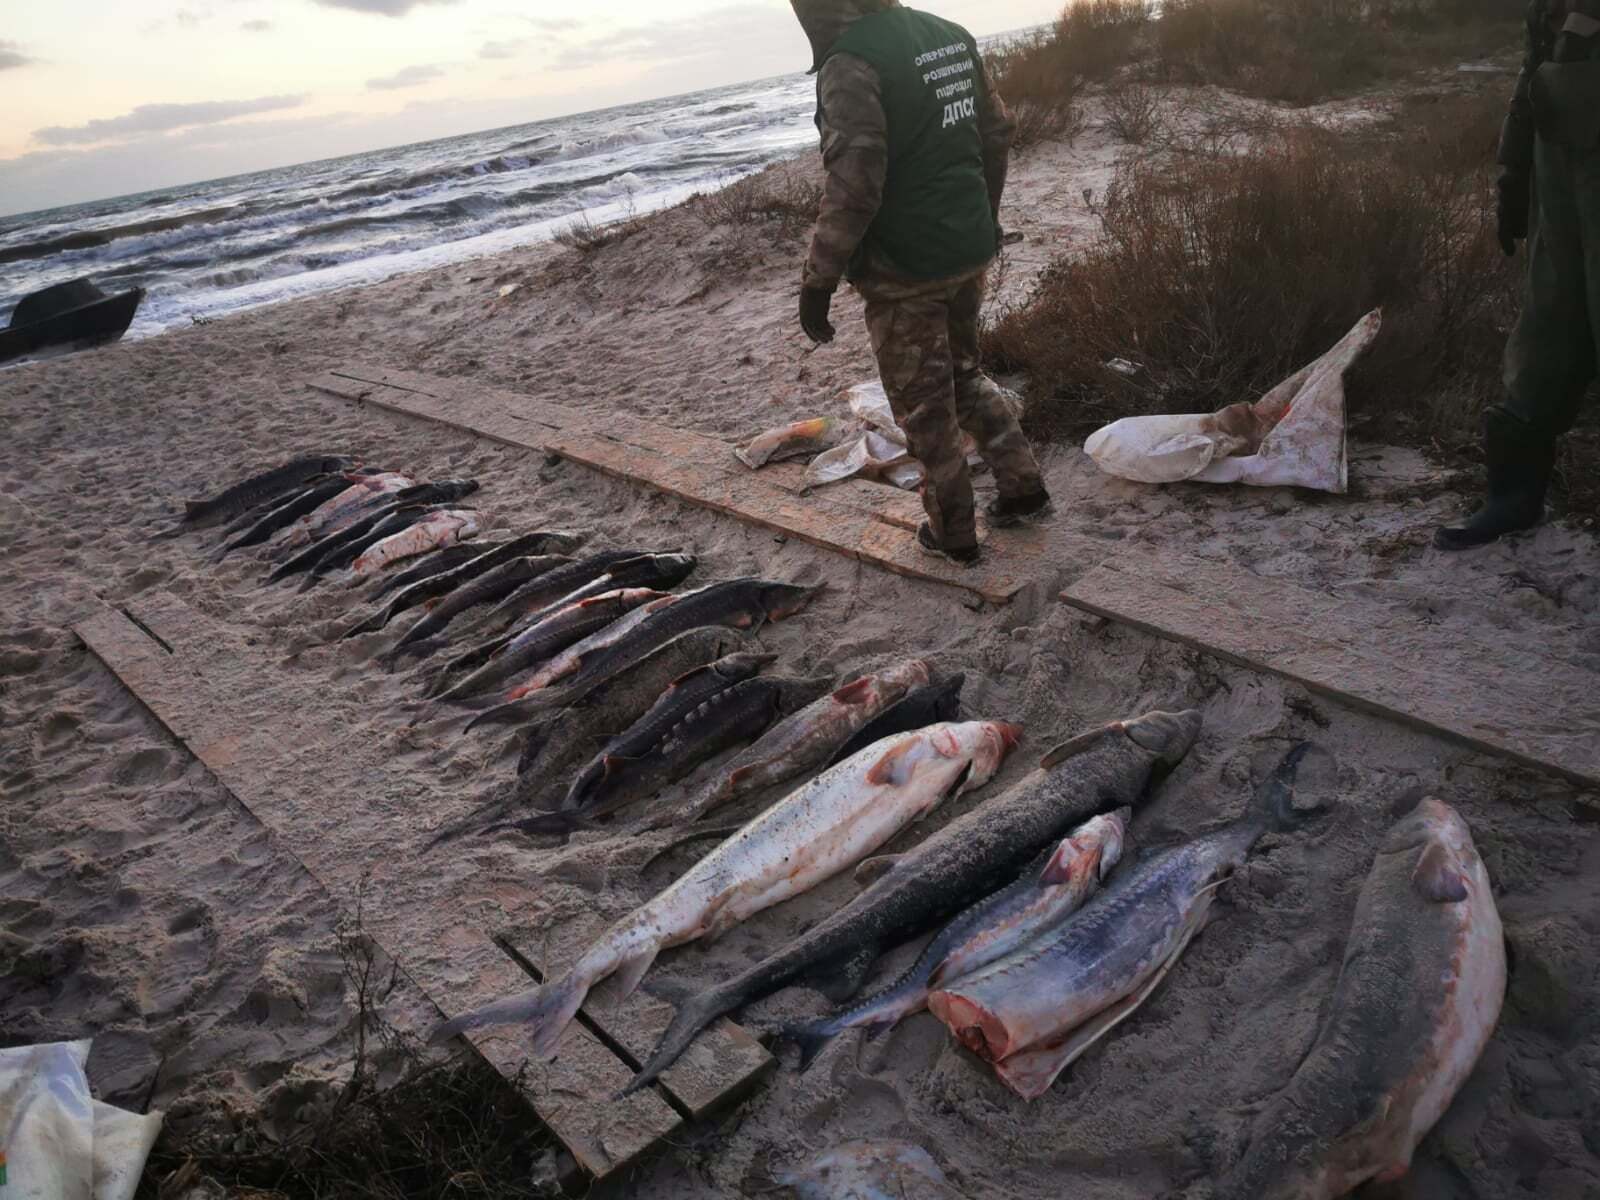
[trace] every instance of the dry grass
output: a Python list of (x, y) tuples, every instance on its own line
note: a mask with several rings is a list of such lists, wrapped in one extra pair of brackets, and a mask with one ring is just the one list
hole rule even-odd
[(820, 179), (788, 164), (781, 164), (716, 191), (693, 196), (685, 206), (708, 226), (756, 226), (774, 228), (791, 239), (809, 233), (819, 213), (823, 197), (823, 186)]
[[(998, 368), (1028, 371), (1032, 379), (1030, 421), (1035, 431), (1076, 437), (1109, 419), (1144, 412), (1202, 412), (1257, 395), (1334, 344), (1367, 310), (1385, 308), (1385, 332), (1361, 371), (1351, 400), (1357, 416), (1404, 440), (1463, 446), (1474, 440), (1478, 406), (1497, 389), (1499, 353), (1515, 299), (1516, 272), (1494, 245), (1490, 175), (1499, 102), (1473, 97), (1438, 102), (1427, 115), (1378, 134), (1343, 135), (1307, 126), (1279, 131), (1244, 153), (1197, 152), (1139, 159), (1124, 165), (1099, 208), (1100, 234), (1095, 243), (1054, 262), (1027, 305), (1003, 315), (986, 335), (986, 349)], [(1105, 368), (1116, 357), (1142, 367), (1132, 378)]]
[(1161, 125), (1161, 92), (1155, 87), (1138, 79), (1122, 79), (1106, 89), (1104, 97), (1105, 113), (1103, 121), (1108, 131), (1121, 140), (1136, 145), (1144, 145), (1154, 137)]
[(248, 1116), (176, 1145), (163, 1138), (152, 1155), (139, 1193), (140, 1200), (171, 1200), (204, 1183), (199, 1193), (262, 1200), (534, 1200), (559, 1194), (553, 1178), (535, 1180), (535, 1161), (553, 1162), (553, 1140), (509, 1082), (476, 1057), (460, 1060), (433, 1059), (383, 1020), (378, 1009), (394, 982), (394, 970), (360, 929), (358, 923), (340, 935), (347, 976), (358, 1009), (352, 1039), (353, 1069), (343, 1087), (327, 1087), (308, 1080), (303, 1088), (282, 1090), (274, 1106), (281, 1114), (296, 1110), (287, 1133), (271, 1111)]
[(583, 255), (588, 255), (628, 239), (643, 231), (649, 218), (631, 215), (614, 222), (595, 224), (585, 212), (576, 217), (571, 224), (555, 232), (553, 236), (554, 241)]

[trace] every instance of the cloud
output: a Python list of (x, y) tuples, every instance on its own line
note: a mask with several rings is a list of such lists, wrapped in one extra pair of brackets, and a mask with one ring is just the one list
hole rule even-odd
[(660, 21), (622, 28), (568, 49), (554, 63), (557, 69), (572, 70), (620, 62), (674, 62), (710, 58), (724, 59), (734, 57), (741, 46), (766, 51), (790, 35), (799, 36), (791, 17), (782, 10), (753, 4), (741, 4), (708, 11), (690, 20)]
[(441, 77), (446, 73), (442, 67), (435, 65), (417, 65), (404, 68), (390, 76), (372, 79), (367, 82), (367, 88), (374, 90), (394, 90), (418, 86)]
[(523, 47), (527, 45), (529, 39), (512, 39), (506, 40), (485, 42), (479, 52), (479, 57), (488, 60), (502, 60), (516, 57)]
[(322, 6), (395, 17), (403, 16), (419, 5), (442, 5), (458, 3), (458, 0), (315, 0)]
[(535, 29), (545, 33), (557, 33), (573, 31), (581, 26), (582, 22), (575, 18), (545, 18), (529, 17), (528, 21)]
[(36, 130), (32, 136), (37, 142), (54, 146), (77, 145), (127, 139), (147, 134), (225, 123), (244, 116), (299, 107), (307, 99), (305, 95), (278, 95), (249, 100), (156, 104), (141, 105), (121, 117), (92, 120), (79, 126), (54, 126)]
[(254, 19), (243, 22), (240, 27), (243, 31), (254, 33), (265, 33), (274, 28), (273, 21), (262, 19)]
[(12, 69), (27, 66), (35, 60), (21, 52), (20, 44), (12, 41), (0, 40), (0, 70)]

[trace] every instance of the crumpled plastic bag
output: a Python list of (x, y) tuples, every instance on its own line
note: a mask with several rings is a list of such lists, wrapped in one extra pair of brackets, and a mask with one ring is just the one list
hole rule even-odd
[(1381, 329), (1381, 310), (1365, 316), (1332, 350), (1273, 389), (1257, 402), (1231, 405), (1213, 414), (1124, 418), (1094, 433), (1085, 444), (1086, 451), (1106, 473), (1139, 482), (1166, 483), (1188, 480), (1261, 486), (1293, 486), (1343, 494), (1348, 486), (1345, 380), (1349, 371), (1372, 344)]
[(0, 1050), (0, 1196), (7, 1200), (132, 1200), (163, 1120), (161, 1113), (139, 1116), (92, 1099), (85, 1071), (91, 1044), (88, 1040)]

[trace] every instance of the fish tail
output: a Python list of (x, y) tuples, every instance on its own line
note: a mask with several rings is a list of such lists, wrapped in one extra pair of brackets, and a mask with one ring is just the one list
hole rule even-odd
[(820, 1055), (834, 1040), (840, 1032), (831, 1020), (787, 1027), (779, 1032), (780, 1039), (794, 1043), (800, 1050), (798, 1073), (805, 1074)]
[(546, 1061), (554, 1056), (561, 1037), (587, 996), (589, 986), (582, 976), (570, 974), (557, 981), (507, 999), (444, 1023), (430, 1037), (431, 1044), (438, 1045), (464, 1032), (489, 1026), (528, 1024), (532, 1026), (532, 1057)]
[(620, 1099), (635, 1093), (656, 1081), (662, 1073), (671, 1067), (700, 1033), (715, 1020), (739, 1005), (739, 995), (722, 988), (700, 993), (679, 1007), (670, 1025), (637, 1075), (615, 1098)]
[(1314, 817), (1325, 811), (1325, 804), (1306, 809), (1296, 807), (1296, 785), (1300, 767), (1309, 754), (1317, 748), (1313, 742), (1302, 742), (1292, 748), (1258, 791), (1252, 803), (1251, 819), (1269, 831), (1281, 833), (1293, 832), (1303, 827)]
[(502, 704), (484, 711), (467, 723), (463, 730), (463, 734), (471, 732), (478, 728), (490, 725), (509, 723), (526, 712), (521, 704)]
[(341, 636), (340, 640), (347, 640), (370, 633), (380, 632), (387, 625), (388, 613), (380, 612), (359, 623), (351, 628)]

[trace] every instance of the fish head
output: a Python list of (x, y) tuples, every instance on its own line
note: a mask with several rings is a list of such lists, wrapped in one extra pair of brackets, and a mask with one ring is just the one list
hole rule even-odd
[(1422, 800), (1398, 821), (1386, 837), (1379, 854), (1384, 857), (1404, 856), (1415, 861), (1411, 879), (1417, 893), (1429, 902), (1453, 902), (1467, 899), (1473, 882), (1480, 876), (1478, 855), (1468, 826), (1456, 810), (1439, 798), (1429, 797)]
[[(964, 788), (975, 788), (988, 782), (998, 773), (1009, 753), (1019, 745), (1023, 734), (1022, 726), (1006, 722), (987, 721), (937, 727), (948, 731), (951, 738), (971, 760), (971, 769)], [(938, 738), (936, 744), (944, 739)]]
[(1193, 709), (1175, 713), (1155, 711), (1122, 723), (1122, 732), (1140, 747), (1154, 754), (1161, 765), (1170, 770), (1181, 763), (1197, 740), (1202, 727), (1203, 718), (1199, 711)]
[(713, 669), (726, 680), (735, 683), (754, 678), (764, 669), (778, 661), (780, 657), (776, 654), (744, 652), (732, 654), (722, 658), (713, 665)]
[(446, 480), (437, 485), (437, 493), (442, 499), (451, 500), (466, 498), (480, 490), (481, 484), (476, 480)]
[(1129, 827), (1133, 813), (1132, 807), (1124, 807), (1112, 813), (1095, 817), (1082, 828), (1077, 836), (1087, 835), (1099, 846), (1098, 873), (1102, 882), (1123, 858), (1129, 839)]
[(926, 686), (930, 683), (932, 676), (930, 664), (921, 659), (911, 659), (896, 664), (879, 673), (878, 678), (886, 689), (897, 692), (902, 695), (914, 688)]
[(320, 473), (329, 475), (356, 470), (358, 466), (357, 460), (348, 456), (326, 456), (320, 462)]
[(805, 609), (825, 588), (825, 583), (812, 586), (779, 583), (760, 583), (758, 587), (760, 610), (767, 621), (778, 622), (796, 615)]
[(647, 556), (652, 584), (659, 587), (674, 587), (683, 582), (694, 572), (698, 565), (698, 559), (692, 555), (680, 553)]

